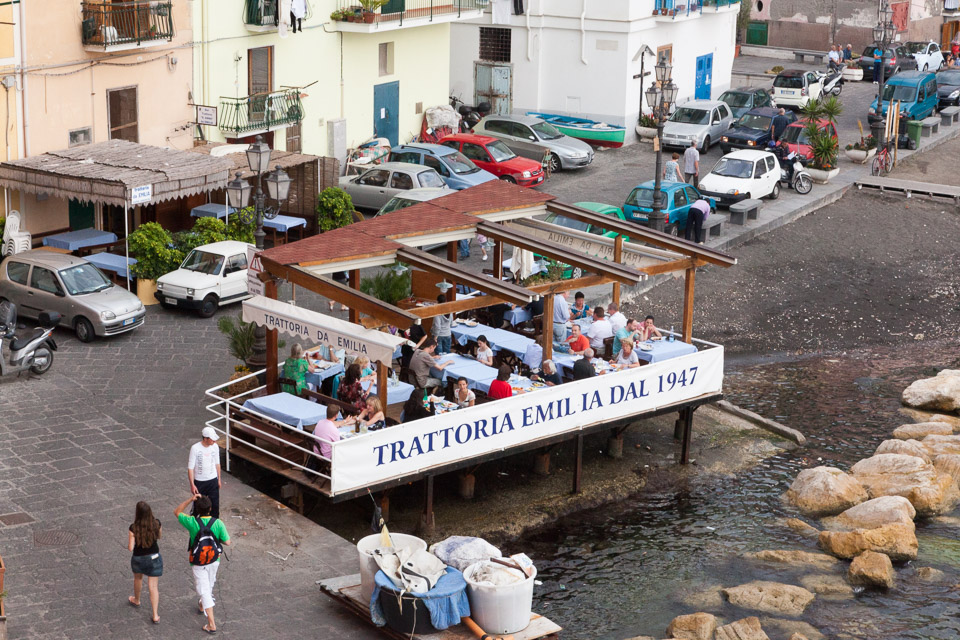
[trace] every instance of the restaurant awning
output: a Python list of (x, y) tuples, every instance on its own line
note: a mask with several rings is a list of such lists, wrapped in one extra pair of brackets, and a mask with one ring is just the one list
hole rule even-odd
[(257, 324), (317, 344), (326, 344), (337, 350), (343, 349), (350, 354), (367, 356), (371, 361), (391, 362), (397, 346), (405, 342), (405, 338), (385, 332), (367, 329), (359, 325), (284, 302), (260, 296), (255, 296), (243, 302), (243, 321)]

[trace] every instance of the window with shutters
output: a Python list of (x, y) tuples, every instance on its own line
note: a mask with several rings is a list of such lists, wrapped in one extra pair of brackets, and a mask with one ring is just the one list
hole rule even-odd
[(248, 94), (250, 98), (248, 104), (248, 118), (250, 122), (262, 122), (265, 118), (269, 100), (268, 94), (273, 91), (273, 47), (262, 47), (248, 49)]
[(512, 30), (509, 28), (485, 27), (480, 27), (480, 39), (479, 56), (481, 60), (497, 62), (511, 62), (511, 38)]
[(111, 139), (120, 139), (139, 143), (138, 122), (138, 107), (137, 86), (128, 88), (107, 90), (108, 110), (108, 125)]
[(302, 153), (302, 133), (301, 124), (298, 122), (289, 126), (286, 130), (286, 140), (285, 144), (287, 152)]

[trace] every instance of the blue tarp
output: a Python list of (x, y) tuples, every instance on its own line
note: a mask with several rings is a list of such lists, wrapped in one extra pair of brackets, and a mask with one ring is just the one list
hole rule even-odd
[[(471, 615), (469, 603), (465, 590), (466, 583), (461, 572), (451, 567), (447, 567), (446, 573), (428, 593), (424, 594), (409, 592), (411, 596), (421, 599), (429, 610), (432, 624), (437, 630), (442, 630), (460, 623), (462, 617)], [(375, 577), (375, 588), (371, 597), (370, 608), (372, 622), (378, 626), (384, 626), (387, 622), (380, 607), (379, 598), (381, 589), (386, 589), (391, 596), (400, 596), (393, 583), (383, 571), (378, 571)]]

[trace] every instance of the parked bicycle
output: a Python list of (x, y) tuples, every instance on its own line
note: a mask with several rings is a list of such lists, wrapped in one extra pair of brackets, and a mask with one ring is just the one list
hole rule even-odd
[(871, 171), (871, 176), (878, 176), (882, 173), (887, 174), (893, 169), (893, 156), (890, 152), (890, 145), (885, 143), (879, 150), (873, 161)]

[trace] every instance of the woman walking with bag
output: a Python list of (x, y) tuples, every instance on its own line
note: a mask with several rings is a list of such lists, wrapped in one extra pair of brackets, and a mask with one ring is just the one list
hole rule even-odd
[(151, 508), (144, 500), (136, 504), (135, 521), (129, 526), (128, 548), (133, 554), (131, 558), (131, 566), (134, 576), (134, 595), (127, 599), (133, 607), (140, 607), (143, 577), (146, 576), (152, 611), (152, 622), (159, 625), (158, 607), (159, 601), (158, 581), (163, 572), (163, 562), (159, 551), (158, 542), (161, 535), (161, 523), (153, 516)]

